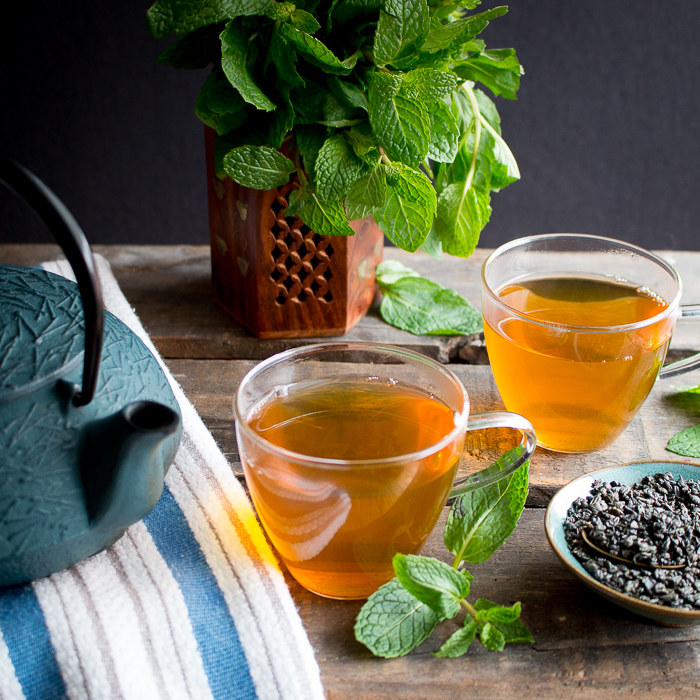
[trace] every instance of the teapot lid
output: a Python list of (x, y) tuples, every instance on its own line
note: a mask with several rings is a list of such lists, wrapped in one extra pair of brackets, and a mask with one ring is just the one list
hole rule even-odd
[(85, 343), (85, 326), (82, 302), (77, 284), (55, 274), (35, 268), (0, 265), (0, 403), (28, 394), (70, 372), (82, 362)]

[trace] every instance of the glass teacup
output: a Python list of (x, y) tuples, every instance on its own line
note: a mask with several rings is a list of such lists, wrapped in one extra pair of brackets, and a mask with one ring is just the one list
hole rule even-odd
[[(291, 349), (260, 363), (242, 380), (234, 404), (238, 445), (250, 493), (265, 531), (292, 575), (307, 589), (324, 596), (342, 599), (364, 598), (393, 577), (392, 558), (397, 553), (418, 553), (434, 526), (448, 497), (490, 484), (511, 474), (533, 454), (537, 442), (531, 424), (520, 416), (504, 412), (469, 416), (469, 398), (461, 382), (450, 370), (428, 358), (408, 350), (375, 344), (330, 343)], [(494, 466), (455, 482), (455, 474), (463, 450), (466, 431), (494, 427), (511, 427), (524, 433), (521, 443)]]
[(515, 240), (493, 251), (482, 267), (484, 329), (489, 357), (499, 391), (507, 409), (522, 414), (534, 424), (541, 447), (564, 452), (584, 452), (600, 448), (612, 442), (630, 423), (648, 395), (657, 377), (672, 376), (700, 365), (700, 355), (662, 367), (678, 316), (700, 315), (700, 306), (681, 306), (682, 283), (674, 268), (655, 254), (622, 241), (581, 234), (549, 234)]

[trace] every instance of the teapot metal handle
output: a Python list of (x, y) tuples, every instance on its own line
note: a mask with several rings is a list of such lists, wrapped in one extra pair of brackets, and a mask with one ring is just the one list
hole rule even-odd
[(73, 397), (73, 405), (80, 406), (88, 404), (94, 396), (97, 380), (103, 340), (104, 318), (102, 295), (91, 250), (83, 232), (73, 216), (53, 192), (40, 180), (28, 170), (0, 150), (0, 181), (22, 198), (45, 222), (64, 253), (75, 274), (83, 305), (85, 320), (85, 346), (82, 390)]

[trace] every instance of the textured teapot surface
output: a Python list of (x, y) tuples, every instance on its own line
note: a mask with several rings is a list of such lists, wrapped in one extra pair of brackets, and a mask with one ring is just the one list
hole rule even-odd
[(24, 389), (31, 390), (37, 383), (68, 371), (80, 364), (84, 347), (84, 319), (82, 303), (77, 285), (61, 277), (40, 270), (11, 266), (0, 266), (0, 402), (11, 399)]
[[(91, 426), (137, 402), (157, 402), (180, 414), (177, 402), (158, 362), (137, 336), (112, 314), (105, 313), (105, 332), (96, 392), (89, 404), (77, 408), (73, 403), (74, 386), (81, 383), (84, 338), (81, 301), (75, 284), (40, 269), (0, 267), (0, 481), (0, 585), (26, 580), (54, 572), (104, 548), (122, 534), (124, 528), (150, 511), (161, 491), (163, 475), (172, 461), (180, 439), (179, 428), (159, 441), (154, 457), (143, 468), (151, 471), (143, 477), (154, 485), (148, 498), (134, 487), (135, 515), (121, 522), (112, 515), (107, 523), (96, 521), (86, 498), (86, 473), (112, 469), (101, 464), (100, 455), (89, 457), (94, 463), (86, 464), (84, 447)], [(110, 473), (100, 477), (107, 490), (117, 476)], [(104, 443), (104, 451), (119, 450), (119, 445)]]

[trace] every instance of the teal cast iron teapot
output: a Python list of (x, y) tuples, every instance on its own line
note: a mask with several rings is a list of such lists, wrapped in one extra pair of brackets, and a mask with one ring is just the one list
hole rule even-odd
[(156, 505), (163, 488), (163, 480), (182, 437), (179, 406), (158, 362), (137, 336), (117, 318), (104, 310), (92, 254), (81, 229), (61, 202), (35, 176), (0, 152), (0, 180), (33, 207), (55, 235), (74, 271), (78, 284), (39, 269), (0, 265), (0, 585), (14, 584), (51, 574), (96, 553), (117, 540), (128, 526), (145, 516)]

